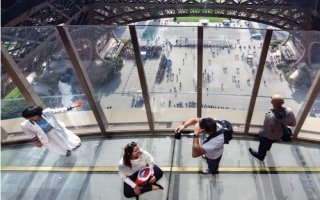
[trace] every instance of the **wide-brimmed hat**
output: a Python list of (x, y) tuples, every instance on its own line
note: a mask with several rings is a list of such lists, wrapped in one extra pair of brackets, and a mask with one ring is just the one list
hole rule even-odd
[(145, 185), (148, 181), (151, 175), (151, 169), (150, 167), (146, 167), (144, 168), (139, 170), (136, 181), (134, 182), (138, 185), (141, 186)]

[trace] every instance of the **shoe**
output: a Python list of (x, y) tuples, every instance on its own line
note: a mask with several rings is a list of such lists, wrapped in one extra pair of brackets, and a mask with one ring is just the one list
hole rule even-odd
[(71, 155), (71, 151), (69, 150), (67, 150), (66, 156), (70, 156)]
[(219, 174), (219, 171), (215, 171), (211, 173), (210, 173), (208, 168), (204, 168), (202, 171), (202, 174), (206, 175), (210, 174), (214, 175)]
[(252, 156), (260, 160), (261, 161), (265, 160), (263, 159), (262, 159), (259, 157), (257, 152), (251, 148), (249, 148), (249, 151)]
[(214, 171), (216, 172), (212, 172), (212, 175), (216, 175), (219, 174), (219, 171)]
[(153, 183), (152, 185), (154, 185), (158, 187), (159, 187), (159, 189), (163, 190), (164, 189), (161, 185), (157, 183)]
[(79, 143), (79, 145), (72, 149), (74, 151), (81, 146), (81, 143)]
[(202, 171), (202, 174), (209, 174), (209, 169), (208, 168), (204, 168)]

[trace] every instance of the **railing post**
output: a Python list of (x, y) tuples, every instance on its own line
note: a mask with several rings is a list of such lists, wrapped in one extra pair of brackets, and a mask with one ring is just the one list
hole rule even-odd
[(266, 60), (271, 39), (273, 31), (271, 30), (267, 30), (263, 44), (262, 49), (262, 50), (256, 75), (252, 91), (251, 98), (249, 103), (249, 107), (247, 113), (246, 121), (245, 123), (244, 132), (245, 134), (249, 132), (249, 130), (253, 113), (255, 105), (256, 99), (257, 98), (263, 73)]
[(133, 48), (134, 50), (135, 60), (137, 67), (140, 83), (145, 106), (146, 112), (147, 117), (150, 131), (154, 131), (155, 130), (154, 123), (154, 117), (151, 109), (150, 100), (147, 84), (144, 70), (142, 62), (139, 44), (135, 27), (134, 25), (129, 25), (129, 29), (131, 37)]
[(320, 92), (320, 70), (319, 70), (313, 83), (307, 94), (306, 99), (302, 105), (297, 116), (297, 123), (294, 129), (293, 134), (293, 138), (297, 138), (298, 135), (302, 127), (311, 108), (315, 100)]
[(198, 40), (197, 49), (197, 117), (202, 117), (202, 84), (203, 60), (203, 26), (198, 26), (197, 36)]
[(102, 108), (99, 102), (98, 103), (94, 97), (94, 90), (88, 75), (84, 67), (80, 61), (80, 58), (75, 47), (73, 43), (70, 35), (66, 29), (62, 26), (57, 26), (57, 29), (63, 44), (72, 64), (79, 80), (79, 81), (89, 103), (91, 109), (94, 115), (100, 129), (103, 134), (106, 134), (106, 130), (108, 125), (108, 123)]
[(1, 56), (2, 64), (11, 78), (12, 78), (12, 80), (18, 88), (20, 92), (25, 99), (28, 105), (33, 105), (33, 106), (37, 105), (43, 107), (45, 107), (42, 101), (38, 95), (33, 89), (26, 78), (23, 74), (19, 67), (15, 62), (11, 56), (6, 49), (2, 45), (1, 50)]

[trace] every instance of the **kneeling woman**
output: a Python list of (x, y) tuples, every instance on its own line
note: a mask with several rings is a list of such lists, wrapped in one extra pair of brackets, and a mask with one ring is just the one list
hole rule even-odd
[[(131, 142), (125, 146), (124, 154), (119, 163), (119, 174), (124, 182), (124, 195), (128, 198), (136, 196), (138, 200), (138, 195), (149, 191), (154, 190), (163, 189), (163, 187), (156, 183), (163, 175), (162, 170), (156, 165), (154, 163), (152, 156), (146, 151), (139, 148), (135, 142)], [(143, 181), (139, 180), (142, 173), (142, 176), (146, 176), (147, 180)], [(150, 176), (148, 179), (148, 171), (150, 171)], [(142, 169), (149, 169), (142, 172), (141, 174)], [(150, 168), (145, 168), (148, 166)]]

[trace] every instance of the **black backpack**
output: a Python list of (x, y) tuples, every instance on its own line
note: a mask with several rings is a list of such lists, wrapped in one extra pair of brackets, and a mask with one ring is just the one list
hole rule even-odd
[(234, 133), (232, 125), (229, 121), (225, 120), (216, 120), (216, 123), (220, 124), (222, 127), (222, 128), (219, 132), (223, 133), (224, 135), (224, 142), (225, 144), (229, 144), (229, 142), (233, 137), (233, 133)]
[(232, 125), (229, 121), (225, 120), (215, 120), (216, 123), (221, 125), (222, 127), (222, 129), (218, 132), (215, 134), (210, 134), (207, 138), (203, 143), (203, 144), (207, 142), (211, 139), (221, 134), (224, 134), (224, 144), (229, 144), (229, 142), (233, 137), (233, 129)]

